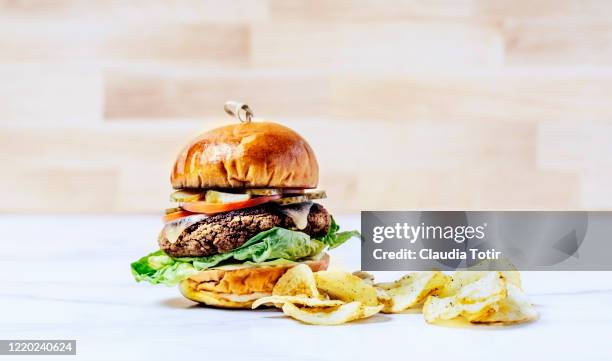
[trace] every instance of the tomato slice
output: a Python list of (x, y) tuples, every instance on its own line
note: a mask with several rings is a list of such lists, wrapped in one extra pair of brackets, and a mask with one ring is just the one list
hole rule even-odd
[(181, 218), (189, 216), (194, 214), (194, 213), (182, 210), (181, 210), (164, 215), (163, 220), (167, 223), (175, 220)]
[(263, 196), (241, 201), (229, 203), (212, 203), (200, 201), (181, 203), (180, 206), (184, 210), (195, 213), (213, 214), (225, 212), (244, 208), (248, 208), (256, 206), (281, 198), (281, 195), (272, 195), (270, 196)]

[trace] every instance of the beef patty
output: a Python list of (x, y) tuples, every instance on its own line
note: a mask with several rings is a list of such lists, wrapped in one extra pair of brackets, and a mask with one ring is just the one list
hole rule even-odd
[[(165, 228), (161, 233), (158, 241), (161, 248), (164, 252), (173, 257), (196, 257), (228, 252), (240, 246), (257, 234), (275, 227), (298, 230), (292, 218), (284, 214), (277, 204), (265, 204), (261, 206), (222, 213), (204, 219), (187, 227), (174, 242), (170, 242), (165, 235)], [(313, 237), (324, 236), (328, 232), (331, 221), (330, 215), (324, 207), (318, 204), (314, 203), (310, 209), (307, 219), (306, 228), (299, 230)], [(171, 227), (170, 223), (164, 227)]]

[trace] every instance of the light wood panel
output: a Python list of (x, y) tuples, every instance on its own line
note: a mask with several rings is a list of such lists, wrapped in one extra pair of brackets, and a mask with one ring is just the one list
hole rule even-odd
[(266, 68), (290, 68), (305, 69), (318, 68), (323, 70), (346, 71), (378, 71), (382, 72), (409, 71), (414, 67), (424, 67), (493, 66), (501, 64), (503, 60), (503, 43), (497, 24), (475, 22), (412, 21), (389, 23), (324, 23), (291, 22), (266, 23), (251, 28), (251, 61), (254, 66)]
[(10, 176), (5, 176), (0, 179), (0, 185), (3, 189), (3, 199), (0, 203), (3, 213), (23, 213), (34, 212), (57, 213), (82, 213), (113, 212), (118, 211), (116, 196), (118, 189), (118, 172), (111, 168), (83, 166), (78, 169), (50, 164), (40, 164), (25, 166), (2, 161), (3, 167), (10, 165)]
[(103, 78), (99, 69), (86, 67), (74, 68), (63, 66), (54, 67), (50, 69), (45, 67), (16, 65), (12, 66), (0, 66), (0, 123), (13, 122), (31, 122), (34, 126), (38, 123), (68, 122), (77, 124), (102, 121), (102, 111), (104, 106), (103, 91)]
[(603, 1), (397, 0), (383, 3), (371, 0), (255, 0), (221, 1), (173, 0), (127, 1), (34, 0), (26, 1), (0, 0), (0, 162), (1, 212), (159, 212), (167, 206), (170, 167), (179, 149), (198, 132), (233, 121), (222, 112), (223, 101), (234, 99), (250, 103), (258, 117), (282, 122), (302, 133), (316, 151), (321, 167), (321, 187), (328, 189), (327, 207), (336, 212), (372, 209), (612, 209), (612, 107), (612, 38), (610, 34), (612, 3)]
[(591, 19), (607, 19), (612, 9), (610, 2), (599, 0), (545, 0), (529, 1), (485, 0), (396, 0), (382, 4), (376, 0), (338, 0), (334, 1), (318, 0), (271, 0), (269, 13), (273, 20), (308, 21), (382, 21), (428, 19), (447, 19), (451, 20), (464, 19), (554, 19), (558, 20), (582, 18)]
[(131, 118), (158, 119), (183, 117), (224, 118), (223, 103), (230, 99), (246, 99), (256, 107), (256, 115), (267, 117), (279, 116), (284, 117), (307, 117), (316, 118), (329, 114), (329, 77), (324, 75), (310, 74), (296, 74), (291, 72), (261, 73), (238, 71), (222, 73), (204, 74), (196, 72), (176, 75), (159, 73), (147, 74), (128, 72), (113, 71), (106, 74), (107, 81), (105, 86), (106, 102), (105, 114), (108, 119)]
[(119, 21), (140, 21), (144, 20), (153, 21), (165, 20), (170, 21), (193, 22), (226, 22), (230, 23), (239, 22), (265, 20), (268, 16), (268, 5), (266, 1), (256, 0), (234, 0), (230, 1), (220, 0), (182, 0), (178, 1), (160, 0), (146, 0), (118, 1), (96, 0), (91, 1), (73, 0), (27, 0), (23, 1), (7, 0), (0, 0), (0, 17), (11, 17), (18, 16), (28, 20), (67, 20), (76, 18), (97, 21), (104, 18)]
[(384, 4), (374, 0), (342, 0), (336, 1), (314, 0), (270, 0), (270, 14), (273, 20), (308, 21), (360, 21), (403, 20), (407, 19), (441, 17), (446, 18), (466, 17), (474, 14), (473, 0), (443, 0), (439, 1), (417, 0), (402, 0)]
[(600, 20), (586, 19), (555, 20), (550, 19), (532, 21), (509, 21), (505, 26), (506, 50), (506, 62), (511, 65), (563, 65), (567, 66), (582, 65), (609, 65), (612, 61), (612, 49), (610, 45), (612, 41), (612, 23), (607, 19)]
[(393, 169), (386, 172), (371, 172), (364, 169), (354, 178), (342, 173), (331, 173), (324, 175), (322, 179), (331, 197), (324, 202), (330, 205), (332, 209), (405, 210), (549, 210), (580, 208), (579, 180), (577, 176), (564, 172), (546, 172), (523, 170), (501, 167), (497, 168), (479, 167), (475, 165), (468, 170), (437, 170), (429, 168), (412, 168), (408, 171), (397, 169)]
[(478, 16), (491, 17), (501, 19), (533, 19), (566, 20), (585, 19), (589, 20), (602, 19), (609, 19), (610, 12), (612, 12), (612, 5), (609, 1), (593, 0), (548, 0), (526, 1), (486, 0), (472, 0), (474, 14)]
[(157, 22), (147, 20), (119, 21), (109, 17), (96, 20), (76, 19), (67, 21), (55, 20), (35, 20), (21, 21), (17, 18), (2, 19), (0, 23), (0, 61), (7, 63), (71, 63), (102, 64), (121, 62), (148, 62), (181, 63), (222, 67), (244, 65), (248, 59), (249, 45), (248, 28), (244, 24)]
[(505, 71), (483, 71), (433, 72), (411, 75), (367, 76), (359, 78), (347, 77), (336, 79), (333, 86), (333, 114), (339, 117), (353, 119), (392, 119), (397, 120), (410, 119), (465, 120), (478, 119), (494, 121), (501, 120), (526, 121), (602, 118), (612, 118), (612, 109), (609, 105), (612, 100), (612, 73), (604, 71), (575, 70), (571, 69), (551, 70), (531, 68), (527, 69), (509, 69)]

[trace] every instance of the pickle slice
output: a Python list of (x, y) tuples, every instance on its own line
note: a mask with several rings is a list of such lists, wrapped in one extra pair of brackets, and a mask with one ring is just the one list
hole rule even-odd
[(304, 194), (303, 195), (312, 200), (313, 199), (322, 199), (327, 198), (325, 190), (306, 190)]
[(253, 189), (248, 189), (247, 188), (246, 193), (251, 195), (254, 196), (266, 196), (282, 194), (282, 192), (280, 189), (268, 188), (255, 188)]
[(204, 192), (196, 190), (179, 190), (174, 192), (170, 196), (170, 200), (174, 202), (180, 202), (178, 203), (186, 202), (190, 202), (197, 201), (201, 200), (204, 196)]
[(279, 199), (274, 201), (275, 202), (281, 205), (285, 205), (304, 202), (316, 199), (322, 199), (326, 198), (326, 192), (323, 190), (315, 190), (313, 191), (307, 191), (300, 195), (285, 197)]
[(245, 201), (251, 198), (251, 194), (239, 193), (229, 193), (212, 190), (206, 191), (205, 201), (209, 203), (231, 203), (236, 202)]
[(182, 211), (182, 209), (178, 207), (172, 207), (174, 208), (169, 208), (165, 209), (165, 214), (169, 214), (174, 213), (180, 211)]
[(309, 200), (307, 197), (301, 195), (299, 196), (286, 197), (273, 201), (281, 205), (285, 205), (305, 202)]
[(282, 194), (287, 195), (301, 195), (305, 193), (305, 190), (303, 189), (282, 189)]

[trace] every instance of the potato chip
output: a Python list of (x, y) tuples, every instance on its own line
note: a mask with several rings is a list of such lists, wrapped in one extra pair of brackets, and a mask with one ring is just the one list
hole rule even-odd
[(356, 271), (352, 273), (352, 274), (360, 278), (366, 283), (372, 285), (374, 284), (374, 279), (375, 279), (373, 275), (367, 272), (363, 271)]
[(344, 304), (344, 302), (339, 300), (329, 300), (317, 298), (311, 298), (303, 296), (270, 296), (266, 297), (260, 298), (253, 303), (252, 308), (254, 309), (264, 304), (273, 304), (278, 306), (276, 307), (282, 307), (282, 304), (289, 303), (312, 307), (335, 307), (340, 306)]
[(520, 273), (517, 271), (501, 271), (502, 275), (506, 280), (508, 284), (512, 284), (522, 290), (522, 283)]
[(460, 316), (462, 309), (454, 297), (448, 297), (442, 298), (431, 296), (426, 299), (423, 308), (423, 314), (426, 322), (431, 323), (441, 320), (449, 320)]
[(507, 297), (502, 300), (498, 303), (498, 309), (494, 312), (472, 320), (475, 323), (515, 323), (526, 322), (534, 320), (538, 317), (538, 314), (533, 307), (522, 290), (514, 284), (509, 283), (507, 286)]
[(355, 320), (370, 317), (378, 312), (382, 309), (383, 305), (375, 306), (365, 306), (362, 302), (354, 301), (335, 308), (329, 308), (325, 309), (317, 308), (307, 308), (309, 307), (300, 308), (291, 303), (285, 303), (282, 308), (283, 312), (287, 315), (304, 323), (315, 325), (337, 325), (349, 322)]
[(423, 308), (423, 314), (427, 323), (431, 323), (441, 320), (446, 320), (461, 316), (465, 317), (469, 321), (477, 320), (486, 317), (492, 313), (497, 311), (499, 307), (497, 303), (504, 299), (507, 295), (506, 286), (506, 281), (500, 272), (485, 272), (479, 279), (464, 286), (457, 290), (454, 296), (442, 297), (438, 297), (432, 296), (427, 299)]
[(449, 277), (438, 271), (430, 271), (426, 272), (414, 272), (405, 276), (394, 282), (375, 284), (376, 287), (385, 291), (387, 296), (390, 298), (390, 302), (382, 302), (386, 305), (382, 312), (389, 313), (393, 313), (400, 312), (412, 307), (422, 304), (427, 297), (431, 295), (435, 295), (449, 281)]
[(451, 276), (450, 280), (443, 288), (439, 293), (439, 297), (447, 297), (456, 295), (462, 287), (477, 281), (489, 273), (490, 272), (478, 271), (457, 271)]
[(378, 306), (379, 304), (376, 288), (365, 282), (360, 278), (350, 273), (339, 271), (319, 271), (314, 274), (315, 281), (319, 290), (324, 292), (329, 295), (331, 299), (338, 299), (347, 302), (359, 301), (368, 306)]
[(384, 309), (390, 308), (392, 303), (392, 299), (390, 295), (388, 294), (386, 290), (380, 288), (376, 288), (377, 296), (379, 304), (385, 305), (384, 306), (383, 310)]
[(514, 284), (520, 288), (522, 287), (521, 283), (520, 274), (515, 266), (506, 259), (502, 258), (497, 260), (485, 260), (478, 263), (468, 268), (466, 271), (501, 271), (507, 281)]
[(492, 273), (498, 273), (509, 283), (513, 284), (521, 289), (521, 284), (520, 273), (517, 271), (500, 271), (496, 272), (488, 271), (471, 271), (458, 271), (453, 274), (450, 280), (443, 288), (440, 292), (438, 296), (445, 297), (454, 295), (463, 287), (479, 280), (483, 277), (490, 275)]
[(512, 264), (506, 260), (491, 260), (489, 261), (483, 261), (463, 271), (458, 271), (454, 273), (450, 281), (440, 293), (440, 296), (445, 297), (453, 295), (462, 287), (470, 283), (474, 282), (496, 270), (503, 269), (505, 271), (499, 271), (506, 280), (509, 283), (513, 284), (522, 289), (522, 286), (520, 274)]
[(461, 318), (473, 323), (494, 324), (506, 324), (530, 321), (537, 318), (537, 313), (522, 290), (519, 272), (506, 265), (502, 268), (508, 271), (489, 271), (488, 268), (500, 269), (498, 265), (481, 263), (465, 271), (457, 271), (450, 277), (439, 271), (413, 272), (393, 282), (374, 284), (374, 277), (368, 273), (360, 271), (352, 273), (337, 271), (322, 271), (314, 273), (308, 266), (301, 264), (290, 269), (279, 279), (273, 290), (273, 295), (259, 299), (252, 304), (253, 309), (265, 304), (272, 304), (282, 309), (285, 314), (304, 323), (316, 325), (336, 325), (371, 316), (379, 312), (391, 313), (400, 312), (423, 304), (422, 312), (426, 322), (430, 323)]
[(502, 272), (486, 272), (486, 275), (480, 278), (476, 281), (466, 285), (460, 289), (456, 296), (462, 303), (473, 303), (485, 300), (493, 297), (497, 297), (501, 296), (502, 298), (506, 296), (505, 279), (501, 273)]
[(368, 306), (362, 305), (360, 319), (367, 318), (372, 316), (378, 313), (383, 309), (383, 305), (372, 306)]
[(317, 285), (312, 271), (310, 267), (304, 264), (299, 264), (289, 269), (284, 275), (280, 277), (273, 289), (272, 294), (276, 296), (285, 296), (304, 295), (308, 297), (318, 298), (320, 295), (317, 289)]
[(479, 319), (486, 317), (498, 311), (499, 307), (499, 301), (505, 297), (500, 295), (495, 295), (481, 301), (473, 303), (463, 303), (461, 309), (462, 309), (461, 316), (465, 318), (468, 321), (472, 322)]

